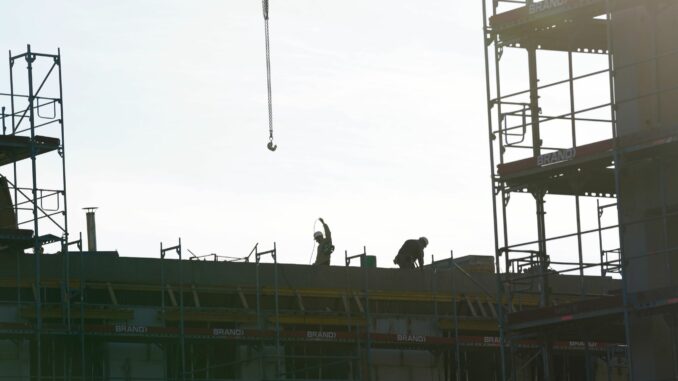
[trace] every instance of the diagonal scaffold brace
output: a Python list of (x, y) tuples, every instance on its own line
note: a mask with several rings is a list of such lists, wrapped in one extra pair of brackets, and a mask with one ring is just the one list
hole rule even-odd
[(272, 152), (276, 150), (277, 148), (273, 141), (273, 123), (272, 100), (271, 70), (270, 48), (269, 29), (269, 0), (262, 0), (264, 22), (265, 26), (265, 39), (266, 59), (267, 81), (268, 106), (269, 126), (269, 141), (266, 147)]

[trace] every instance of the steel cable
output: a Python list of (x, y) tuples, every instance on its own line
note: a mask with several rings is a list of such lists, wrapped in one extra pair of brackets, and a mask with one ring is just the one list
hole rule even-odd
[(266, 60), (267, 82), (269, 129), (269, 141), (267, 146), (270, 151), (274, 151), (278, 148), (273, 142), (273, 122), (272, 99), (272, 92), (271, 69), (270, 48), (269, 25), (268, 21), (269, 7), (268, 0), (262, 0), (263, 14), (265, 23), (265, 40)]

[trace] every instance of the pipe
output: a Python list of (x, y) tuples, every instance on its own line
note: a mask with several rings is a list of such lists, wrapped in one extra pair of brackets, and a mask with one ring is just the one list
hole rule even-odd
[(98, 207), (87, 207), (83, 208), (86, 212), (87, 233), (88, 243), (88, 251), (93, 252), (97, 251), (96, 235), (95, 212)]

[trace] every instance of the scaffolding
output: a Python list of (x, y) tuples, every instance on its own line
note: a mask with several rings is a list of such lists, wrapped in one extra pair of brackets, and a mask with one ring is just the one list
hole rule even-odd
[[(0, 164), (5, 169), (11, 165), (11, 174), (4, 172), (0, 174), (1, 204), (0, 249), (3, 255), (14, 255), (19, 266), (19, 257), (29, 248), (34, 257), (33, 283), (35, 320), (33, 327), (33, 342), (37, 356), (34, 366), (35, 373), (39, 379), (42, 373), (42, 353), (43, 323), (42, 315), (44, 292), (41, 282), (41, 258), (47, 249), (64, 253), (68, 245), (68, 225), (66, 187), (65, 147), (61, 61), (60, 51), (55, 54), (35, 53), (28, 44), (26, 51), (16, 55), (9, 51), (9, 93), (0, 94), (2, 126), (2, 134), (0, 138)], [(65, 297), (64, 308), (67, 312), (62, 323), (70, 328), (70, 299)], [(62, 295), (71, 295), (70, 284), (64, 280), (60, 286)], [(17, 302), (22, 305), (22, 294), (19, 286), (21, 279), (17, 276)], [(64, 269), (69, 269), (68, 256), (64, 256)], [(17, 67), (25, 63), (25, 74)], [(70, 278), (66, 272), (62, 279)], [(21, 272), (17, 266), (17, 275)]]
[[(671, 266), (677, 247), (669, 239), (674, 213), (667, 201), (669, 170), (661, 171), (666, 162), (675, 158), (676, 125), (653, 126), (636, 131), (620, 128), (620, 123), (632, 124), (629, 116), (635, 103), (669, 96), (677, 88), (657, 85), (651, 90), (620, 98), (629, 82), (626, 73), (675, 55), (678, 51), (656, 52), (651, 57), (621, 62), (617, 54), (628, 41), (615, 45), (614, 38), (627, 20), (615, 20), (612, 16), (632, 7), (655, 7), (663, 1), (568, 0), (548, 1), (483, 0), (483, 38), (485, 50), (485, 66), (497, 285), (499, 316), (503, 380), (514, 380), (536, 373), (540, 379), (552, 380), (561, 368), (553, 359), (553, 341), (564, 338), (581, 341), (587, 353), (585, 380), (593, 379), (589, 341), (609, 337), (625, 342), (626, 346), (610, 348), (609, 354), (626, 352), (629, 375), (633, 378), (632, 321), (637, 314), (648, 313), (649, 305), (660, 305), (670, 309), (677, 294)], [(629, 207), (623, 208), (625, 196), (629, 205), (636, 191), (631, 184), (634, 165), (658, 173), (658, 196), (663, 202), (655, 213), (629, 218)], [(638, 274), (653, 256), (661, 256), (668, 267), (666, 289), (629, 292), (630, 275)], [(578, 292), (584, 300), (570, 305), (557, 305), (552, 299), (552, 289), (560, 274), (574, 274), (580, 278)], [(660, 250), (624, 249), (634, 239), (628, 229), (648, 228), (649, 224), (664, 225), (650, 229), (664, 232)], [(590, 295), (588, 283), (592, 275), (622, 278), (622, 287), (616, 294)], [(512, 308), (514, 299), (526, 295), (539, 296), (539, 306), (533, 310), (517, 311)], [(530, 351), (518, 350), (513, 342), (526, 339), (537, 340), (540, 348)], [(546, 200), (555, 205), (549, 209), (555, 217), (547, 218)], [(633, 300), (654, 300), (645, 306)]]
[[(260, 250), (258, 243), (245, 257), (229, 257), (217, 254), (195, 255), (184, 247), (181, 240), (169, 246), (160, 243), (158, 258), (120, 258), (117, 252), (82, 251), (82, 237), (69, 243), (66, 222), (63, 119), (60, 75), (57, 87), (47, 84), (61, 64), (60, 56), (31, 53), (30, 46), (26, 54), (11, 57), (10, 66), (26, 58), (29, 69), (37, 71), (37, 59), (48, 60), (45, 79), (32, 91), (33, 74), (29, 75), (28, 97), (21, 97), (12, 79), (10, 97), (15, 107), (2, 120), (12, 121), (0, 139), (0, 149), (14, 154), (15, 177), (6, 188), (15, 194), (11, 210), (26, 216), (34, 231), (23, 238), (8, 235), (2, 243), (16, 242), (14, 256), (0, 255), (0, 346), (10, 342), (18, 348), (17, 373), (0, 374), (0, 378), (18, 380), (153, 380), (302, 379), (380, 380), (393, 359), (410, 364), (409, 378), (488, 379), (498, 378), (500, 340), (496, 321), (504, 311), (525, 312), (540, 306), (540, 296), (527, 291), (502, 299), (488, 292), (495, 279), (492, 269), (464, 267), (453, 256), (417, 270), (380, 269), (372, 266), (366, 248), (358, 255), (344, 254), (344, 266), (306, 266), (281, 263), (276, 243), (271, 250)], [(620, 342), (590, 342), (591, 349), (576, 342), (555, 339), (549, 344), (566, 359), (579, 358), (584, 350), (615, 360), (607, 368), (619, 367)], [(609, 289), (616, 281), (597, 278), (586, 282), (586, 293), (572, 292), (570, 282), (555, 283), (550, 300), (563, 304), (588, 298), (593, 292)], [(52, 152), (59, 154), (59, 171), (50, 172), (61, 185), (47, 188), (38, 183), (36, 156)], [(517, 351), (533, 353), (540, 344), (531, 337), (514, 337), (510, 345)], [(538, 251), (510, 264), (522, 269), (541, 262)], [(20, 130), (30, 121), (32, 129), (55, 127), (57, 138)], [(615, 257), (615, 245), (599, 248), (601, 257)], [(27, 175), (33, 182), (29, 192), (16, 185)], [(43, 255), (41, 248), (52, 244), (61, 255)], [(31, 171), (22, 171), (19, 159), (32, 158)], [(59, 97), (45, 97), (48, 88), (59, 93)], [(604, 271), (613, 272), (615, 262), (611, 259)], [(361, 267), (351, 266), (351, 259), (361, 258)], [(611, 205), (598, 205), (599, 215)], [(33, 247), (33, 256), (23, 251)], [(48, 114), (43, 108), (57, 110)]]
[[(51, 297), (43, 306), (47, 323), (44, 379), (85, 380), (139, 378), (141, 369), (150, 369), (143, 379), (190, 380), (253, 379), (341, 379), (354, 380), (383, 379), (384, 356), (418, 358), (426, 354), (431, 369), (447, 380), (496, 376), (498, 353), (495, 298), (487, 290), (492, 287), (493, 274), (485, 271), (476, 273), (451, 261), (423, 270), (408, 270), (344, 267), (316, 267), (275, 263), (279, 258), (268, 263), (247, 263), (179, 260), (178, 253), (186, 250), (182, 245), (163, 246), (160, 258), (119, 258), (116, 253), (96, 252), (73, 253), (71, 284), (80, 294), (71, 314), (73, 331), (57, 324), (66, 313), (56, 291), (62, 281), (59, 256), (46, 256), (42, 286)], [(31, 335), (35, 310), (22, 308), (17, 321), (0, 321), (0, 334), (20, 342)], [(4, 291), (15, 279), (6, 277), (10, 270), (0, 268), (0, 310), (14, 305), (14, 298), (7, 300)], [(583, 349), (576, 343), (557, 341), (553, 347), (569, 356), (579, 357)], [(537, 298), (524, 298), (515, 305), (520, 309), (534, 308), (538, 303)], [(536, 344), (531, 339), (513, 342), (520, 350), (533, 350)], [(565, 302), (579, 297), (557, 292), (558, 300)], [(606, 343), (597, 343), (593, 351), (605, 355)], [(23, 256), (24, 273), (31, 271), (29, 256)], [(24, 275), (21, 289), (30, 290), (30, 278)], [(9, 372), (10, 379), (28, 379)], [(432, 327), (422, 331), (417, 324)]]

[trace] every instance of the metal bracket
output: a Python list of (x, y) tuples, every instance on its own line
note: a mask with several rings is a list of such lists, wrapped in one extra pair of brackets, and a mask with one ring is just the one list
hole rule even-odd
[(366, 246), (363, 246), (363, 253), (351, 256), (348, 256), (348, 253), (346, 249), (345, 252), (345, 263), (346, 267), (350, 266), (351, 261), (352, 259), (365, 257), (367, 256), (366, 251)]
[(262, 256), (270, 254), (274, 260), (275, 261), (277, 262), (277, 251), (276, 244), (274, 241), (273, 249), (268, 251), (258, 252), (257, 247), (256, 245), (255, 248), (255, 259), (257, 264), (260, 263), (260, 259)]

